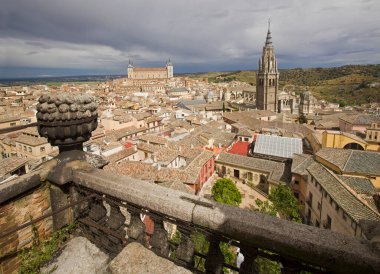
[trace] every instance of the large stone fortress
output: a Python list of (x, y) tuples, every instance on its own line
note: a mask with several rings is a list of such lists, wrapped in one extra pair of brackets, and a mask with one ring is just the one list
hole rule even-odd
[(269, 24), (265, 46), (263, 47), (263, 51), (261, 59), (259, 61), (259, 68), (256, 75), (256, 93), (257, 91), (256, 103), (257, 109), (264, 110), (269, 110), (277, 112), (278, 87), (279, 75), (276, 58), (275, 56), (270, 29), (270, 25)]
[(128, 78), (131, 79), (141, 80), (152, 79), (169, 79), (173, 77), (173, 66), (170, 60), (166, 63), (165, 67), (151, 68), (142, 68), (134, 67), (132, 63), (130, 62), (129, 61), (128, 70)]

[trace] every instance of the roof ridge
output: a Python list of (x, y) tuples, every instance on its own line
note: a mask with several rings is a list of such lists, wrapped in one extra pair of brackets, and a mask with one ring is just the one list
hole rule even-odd
[(350, 154), (347, 160), (342, 169), (342, 171), (344, 171), (353, 153), (353, 149), (352, 151), (351, 149)]

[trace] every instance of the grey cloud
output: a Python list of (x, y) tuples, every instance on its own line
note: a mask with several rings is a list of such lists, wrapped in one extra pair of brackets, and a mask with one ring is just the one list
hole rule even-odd
[[(218, 68), (224, 70), (241, 66), (241, 68), (255, 68), (265, 40), (268, 17), (272, 18), (272, 34), (276, 53), (282, 56), (283, 65), (312, 66), (335, 56), (339, 59), (341, 64), (357, 62), (380, 62), (374, 58), (373, 51), (380, 42), (378, 11), (380, 7), (380, 1), (324, 0), (311, 2), (299, 0), (268, 1), (186, 0), (149, 1), (125, 0), (104, 1), (100, 0), (71, 0), (61, 1), (39, 0), (30, 1), (6, 0), (0, 7), (0, 54), (18, 53), (7, 57), (0, 56), (0, 60), (5, 59), (9, 65), (29, 67), (56, 67), (74, 64), (82, 69), (101, 69), (102, 66), (117, 72), (125, 66), (130, 58), (140, 65), (160, 63), (169, 58), (173, 60), (177, 70), (196, 68)], [(33, 58), (32, 52), (39, 52), (40, 59)], [(369, 49), (365, 54), (360, 53), (361, 48)], [(346, 52), (347, 60), (343, 59)], [(28, 56), (24, 60), (21, 56)]]

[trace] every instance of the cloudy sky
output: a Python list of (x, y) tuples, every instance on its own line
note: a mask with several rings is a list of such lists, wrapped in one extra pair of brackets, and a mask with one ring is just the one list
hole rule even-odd
[(163, 66), (169, 57), (173, 62), (175, 72), (220, 71), (246, 69), (255, 69), (265, 41), (268, 18), (271, 18), (271, 28), (275, 50), (280, 68), (305, 67), (323, 67), (355, 64), (380, 63), (380, 0), (320, 0), (316, 1), (302, 0), (245, 0), (54, 0), (0, 0), (0, 78), (57, 75), (114, 74), (126, 74), (126, 67), (130, 57), (136, 66)]

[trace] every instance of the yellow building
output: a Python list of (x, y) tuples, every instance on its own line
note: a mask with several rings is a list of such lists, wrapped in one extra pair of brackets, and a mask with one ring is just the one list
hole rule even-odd
[(363, 139), (353, 134), (345, 132), (337, 131), (333, 131), (329, 130), (322, 133), (322, 148), (334, 148), (353, 149), (371, 151), (380, 151), (380, 130), (375, 123), (372, 127), (367, 129), (366, 139)]

